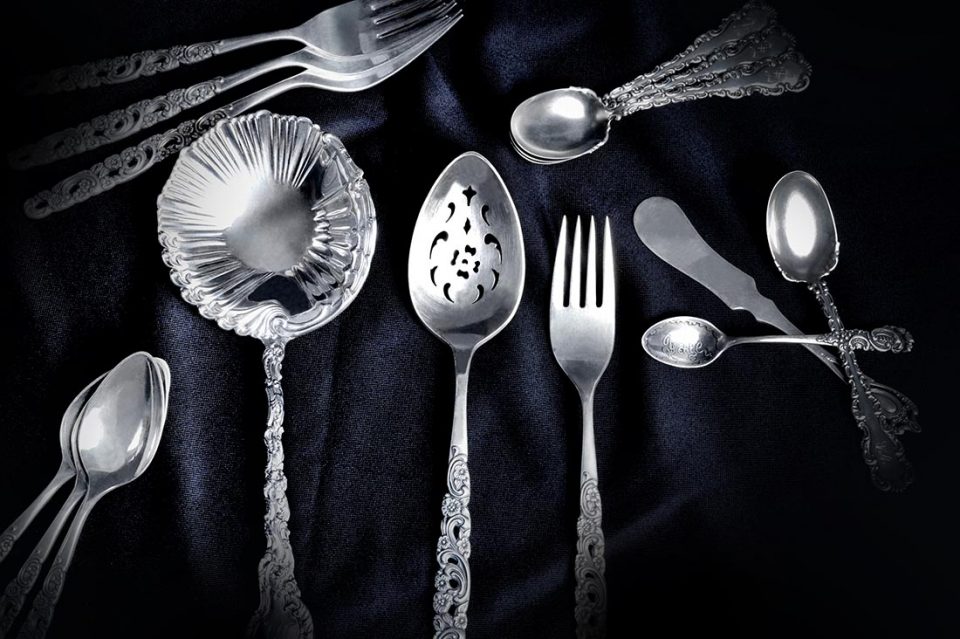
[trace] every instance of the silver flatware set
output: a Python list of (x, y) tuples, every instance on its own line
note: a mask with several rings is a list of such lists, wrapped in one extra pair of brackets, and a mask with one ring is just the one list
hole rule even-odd
[[(134, 54), (67, 68), (29, 79), (22, 89), (34, 93), (57, 93), (120, 83), (171, 70), (241, 48), (283, 39), (301, 42), (302, 49), (251, 68), (136, 103), (17, 149), (8, 159), (17, 169), (46, 164), (122, 140), (274, 70), (290, 68), (299, 72), (122, 151), (28, 200), (24, 210), (31, 218), (44, 218), (136, 177), (169, 156), (180, 154), (157, 201), (158, 236), (164, 261), (184, 300), (224, 329), (262, 341), (267, 402), (264, 553), (258, 567), (259, 604), (248, 625), (248, 636), (311, 639), (316, 629), (296, 578), (283, 450), (284, 410), (281, 369), (287, 343), (332, 322), (356, 299), (368, 275), (376, 246), (377, 222), (369, 185), (339, 138), (305, 118), (248, 110), (300, 86), (347, 93), (373, 87), (411, 63), (453, 27), (463, 15), (456, 0), (356, 0), (326, 10), (294, 29)], [(708, 366), (734, 345), (801, 344), (850, 387), (855, 420), (863, 434), (862, 453), (875, 485), (882, 490), (903, 491), (914, 477), (898, 436), (918, 429), (916, 406), (903, 394), (864, 375), (854, 351), (908, 352), (914, 343), (909, 331), (889, 325), (869, 331), (845, 329), (824, 279), (837, 265), (839, 243), (832, 211), (819, 181), (797, 170), (777, 182), (766, 206), (767, 237), (774, 263), (787, 280), (806, 284), (824, 309), (828, 330), (806, 335), (757, 290), (754, 280), (709, 247), (674, 201), (655, 196), (639, 203), (632, 218), (638, 237), (654, 254), (704, 286), (732, 309), (745, 310), (784, 335), (731, 338), (706, 319), (685, 315), (656, 321), (642, 336), (642, 348), (657, 361), (683, 369)], [(467, 399), (472, 356), (508, 326), (520, 306), (527, 274), (521, 218), (502, 175), (483, 155), (469, 151), (454, 159), (435, 181), (420, 209), (410, 244), (407, 275), (412, 309), (426, 328), (453, 350), (455, 396), (434, 581), (433, 626), (436, 639), (465, 638), (472, 592), (471, 535), (485, 528), (472, 520)], [(44, 636), (86, 517), (103, 495), (143, 474), (156, 453), (167, 412), (170, 372), (164, 360), (136, 352), (86, 387), (67, 408), (60, 427), (61, 464), (52, 481), (0, 537), (0, 562), (59, 488), (74, 479), (74, 490), (0, 601), (0, 638), (11, 632), (47, 558), (75, 509), (75, 514), (42, 587), (20, 629), (25, 636)], [(607, 141), (611, 124), (637, 111), (710, 96), (776, 95), (806, 89), (811, 69), (767, 5), (750, 2), (671, 60), (602, 97), (583, 87), (549, 91), (526, 100), (515, 110), (510, 125), (511, 143), (523, 159), (544, 166), (591, 154)], [(579, 395), (582, 411), (573, 620), (578, 639), (606, 637), (606, 563), (598, 459), (605, 447), (595, 439), (593, 397), (615, 350), (617, 274), (610, 220), (562, 218), (549, 297), (549, 339), (555, 359)]]

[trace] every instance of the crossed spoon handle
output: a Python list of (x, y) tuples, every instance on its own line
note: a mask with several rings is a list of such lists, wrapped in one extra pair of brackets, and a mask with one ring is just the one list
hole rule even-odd
[(58, 490), (76, 474), (72, 465), (64, 462), (50, 482), (24, 511), (0, 536), (0, 563), (8, 555), (13, 546), (26, 529), (32, 522), (36, 516), (50, 500)]
[(905, 328), (887, 326), (871, 330), (855, 329), (842, 329), (836, 332), (818, 335), (780, 335), (730, 338), (727, 342), (728, 347), (743, 344), (778, 343), (791, 344), (816, 344), (848, 349), (881, 352), (902, 353), (911, 351), (914, 341), (912, 336)]

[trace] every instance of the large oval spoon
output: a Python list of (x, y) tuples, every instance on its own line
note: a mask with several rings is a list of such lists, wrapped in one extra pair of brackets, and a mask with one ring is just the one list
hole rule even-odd
[(409, 288), (414, 309), (428, 329), (453, 349), (456, 378), (456, 395), (448, 461), (447, 492), (443, 500), (441, 534), (437, 548), (438, 571), (435, 582), (434, 619), (435, 638), (454, 639), (465, 637), (471, 584), (469, 567), (471, 522), (469, 510), (470, 486), (468, 467), (467, 404), (468, 377), (472, 357), (477, 348), (499, 333), (514, 316), (520, 301), (525, 275), (525, 258), (519, 218), (511, 196), (497, 171), (483, 156), (472, 152), (457, 157), (439, 176), (421, 208), (412, 239), (408, 265)]
[(860, 330), (846, 331), (842, 336), (835, 333), (816, 335), (783, 335), (740, 337), (730, 338), (708, 320), (687, 316), (676, 316), (656, 323), (646, 330), (642, 337), (642, 346), (651, 357), (662, 363), (679, 368), (700, 368), (712, 363), (731, 347), (744, 344), (815, 344), (823, 346), (838, 346), (841, 341), (851, 348), (856, 349), (898, 353), (911, 351), (913, 343), (912, 336), (902, 328), (888, 326), (870, 331)]
[[(817, 296), (833, 333), (842, 333), (844, 328), (832, 298), (823, 279), (831, 272), (838, 262), (839, 244), (832, 209), (820, 184), (813, 176), (802, 171), (794, 171), (783, 176), (774, 187), (769, 198), (766, 218), (768, 243), (776, 265), (787, 280), (805, 283)], [(882, 490), (902, 491), (911, 483), (913, 476), (912, 468), (896, 435), (897, 429), (881, 406), (866, 382), (851, 347), (841, 341), (837, 347), (851, 386), (853, 414), (863, 434), (862, 446), (864, 460), (870, 469), (873, 483)]]
[(134, 480), (142, 474), (153, 460), (163, 431), (168, 401), (169, 371), (166, 363), (142, 351), (127, 357), (108, 373), (83, 407), (71, 445), (78, 461), (77, 469), (78, 477), (82, 474), (86, 485), (85, 494), (24, 624), (24, 635), (41, 638), (46, 634), (83, 526), (94, 506), (109, 492)]
[(527, 99), (516, 108), (511, 119), (511, 137), (520, 155), (529, 161), (539, 164), (553, 164), (577, 158), (593, 152), (607, 142), (611, 123), (640, 110), (715, 96), (737, 98), (752, 94), (773, 95), (804, 90), (809, 85), (810, 67), (801, 54), (794, 49), (794, 39), (777, 24), (775, 12), (764, 4), (750, 2), (737, 12), (727, 17), (719, 27), (700, 36), (682, 53), (651, 71), (601, 97), (590, 89), (577, 87), (547, 91)]

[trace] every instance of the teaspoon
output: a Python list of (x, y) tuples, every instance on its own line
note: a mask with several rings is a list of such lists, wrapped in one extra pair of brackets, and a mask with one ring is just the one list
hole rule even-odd
[(910, 351), (913, 344), (912, 336), (903, 329), (896, 327), (885, 327), (868, 331), (863, 330), (847, 331), (842, 335), (835, 333), (816, 335), (786, 335), (741, 337), (729, 338), (708, 320), (687, 316), (677, 316), (660, 321), (648, 328), (642, 336), (642, 346), (651, 357), (665, 364), (681, 368), (700, 368), (713, 363), (729, 348), (743, 344), (813, 344), (838, 347), (841, 343), (855, 349), (892, 352), (897, 353)]

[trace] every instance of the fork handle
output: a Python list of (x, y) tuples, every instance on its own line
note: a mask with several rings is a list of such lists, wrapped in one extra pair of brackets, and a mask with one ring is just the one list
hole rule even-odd
[(0, 636), (6, 636), (38, 578), (42, 567), (60, 534), (67, 519), (85, 494), (85, 486), (78, 484), (57, 514), (45, 533), (23, 565), (15, 578), (9, 582), (0, 598)]
[(49, 501), (53, 496), (69, 479), (75, 475), (75, 471), (72, 466), (66, 463), (62, 463), (58, 471), (50, 482), (24, 511), (0, 536), (0, 562), (2, 562), (9, 553), (16, 542), (40, 511)]
[(591, 393), (582, 397), (583, 409), (583, 432), (580, 481), (580, 513), (577, 524), (577, 552), (575, 562), (575, 610), (577, 639), (601, 639), (606, 636), (606, 596), (604, 548), (605, 544), (602, 528), (602, 506), (598, 483), (595, 440), (593, 424), (593, 397)]

